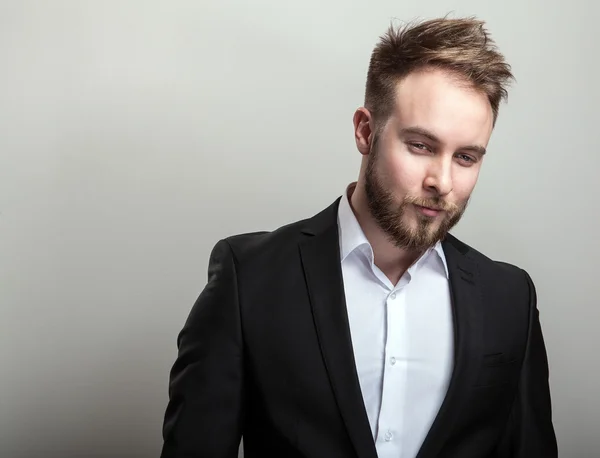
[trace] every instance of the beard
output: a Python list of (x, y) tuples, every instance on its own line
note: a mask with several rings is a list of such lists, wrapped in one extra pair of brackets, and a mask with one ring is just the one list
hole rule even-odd
[[(396, 247), (413, 251), (423, 251), (433, 246), (445, 237), (451, 228), (457, 224), (466, 210), (469, 199), (467, 199), (459, 205), (447, 202), (439, 196), (426, 198), (407, 195), (399, 202), (395, 199), (391, 190), (386, 187), (377, 170), (378, 154), (376, 146), (378, 142), (376, 135), (371, 148), (365, 173), (365, 191), (368, 207), (375, 221), (388, 238)], [(415, 205), (432, 208), (441, 209), (443, 212), (434, 217), (424, 215), (416, 210)], [(409, 221), (411, 205), (416, 220), (413, 224)]]

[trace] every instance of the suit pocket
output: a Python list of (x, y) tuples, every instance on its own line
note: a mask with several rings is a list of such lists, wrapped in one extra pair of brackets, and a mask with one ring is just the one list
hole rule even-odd
[(518, 368), (517, 359), (502, 353), (496, 353), (483, 356), (477, 379), (474, 386), (478, 388), (486, 387), (499, 386), (507, 384), (515, 380), (518, 375)]
[(483, 359), (482, 364), (485, 367), (492, 367), (501, 366), (512, 363), (516, 362), (516, 358), (513, 358), (508, 355), (504, 353), (493, 353), (489, 354), (483, 355)]

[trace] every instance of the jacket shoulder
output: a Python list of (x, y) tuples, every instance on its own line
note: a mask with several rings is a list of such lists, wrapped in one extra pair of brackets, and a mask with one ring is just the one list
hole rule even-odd
[(241, 233), (228, 236), (223, 239), (230, 247), (236, 262), (245, 264), (257, 259), (264, 259), (288, 251), (292, 248), (295, 249), (302, 236), (302, 228), (309, 219), (303, 219), (282, 226), (270, 231), (261, 231)]
[(268, 260), (271, 265), (279, 259), (289, 259), (289, 255), (298, 252), (298, 245), (308, 234), (313, 235), (323, 230), (331, 229), (333, 226), (337, 226), (337, 214), (340, 197), (337, 200), (313, 216), (289, 223), (271, 231), (262, 231), (238, 234), (227, 237), (223, 240), (228, 243), (237, 262), (243, 264), (255, 261)]
[(525, 270), (518, 266), (509, 262), (496, 260), (492, 259), (486, 255), (456, 238), (452, 236), (450, 242), (460, 251), (465, 254), (477, 263), (482, 273), (486, 278), (490, 276), (505, 281), (513, 281), (522, 284), (523, 280), (528, 278), (528, 274)]

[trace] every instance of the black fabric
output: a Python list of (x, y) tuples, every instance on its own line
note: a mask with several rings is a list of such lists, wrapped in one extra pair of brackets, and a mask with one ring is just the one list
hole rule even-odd
[[(219, 241), (211, 252), (207, 285), (198, 298), (178, 338), (179, 353), (170, 374), (169, 401), (164, 420), (162, 458), (235, 458), (243, 434), (245, 457), (373, 458), (377, 456), (360, 390), (348, 323), (340, 261), (337, 219), (338, 200), (315, 217), (282, 227), (276, 231), (238, 235)], [(417, 458), (557, 458), (557, 446), (552, 424), (546, 353), (539, 322), (534, 285), (526, 272), (514, 266), (492, 261), (450, 235), (442, 243), (449, 269), (453, 309), (455, 344), (454, 368), (447, 394)]]

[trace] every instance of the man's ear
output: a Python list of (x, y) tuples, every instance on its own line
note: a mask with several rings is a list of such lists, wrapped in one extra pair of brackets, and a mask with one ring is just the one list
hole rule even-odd
[(354, 114), (353, 120), (356, 145), (360, 153), (365, 156), (369, 154), (374, 136), (375, 129), (373, 117), (367, 108), (359, 107)]

